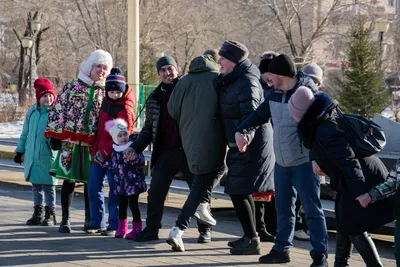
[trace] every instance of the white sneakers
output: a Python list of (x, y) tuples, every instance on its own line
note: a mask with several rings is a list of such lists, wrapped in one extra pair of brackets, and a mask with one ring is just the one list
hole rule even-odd
[(295, 230), (294, 237), (297, 240), (303, 241), (307, 241), (311, 239), (310, 238), (309, 234), (304, 231), (305, 230), (297, 230), (296, 232)]
[(216, 221), (212, 216), (209, 209), (209, 203), (201, 203), (198, 207), (195, 213), (194, 212), (194, 217), (203, 223), (211, 226), (215, 226), (216, 225)]
[(165, 241), (170, 245), (171, 245), (173, 251), (182, 252), (186, 251), (185, 250), (182, 238), (184, 231), (179, 229), (180, 228), (175, 226), (171, 228), (168, 239)]

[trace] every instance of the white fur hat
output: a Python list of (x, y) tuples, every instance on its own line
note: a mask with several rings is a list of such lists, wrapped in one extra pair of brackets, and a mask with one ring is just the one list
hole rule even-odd
[(128, 132), (127, 126), (128, 126), (126, 121), (122, 119), (118, 118), (117, 119), (111, 120), (106, 122), (105, 126), (106, 132), (107, 130), (110, 134), (115, 144), (118, 144), (118, 135), (121, 131), (125, 131)]
[(90, 76), (90, 73), (92, 69), (93, 65), (99, 64), (103, 64), (107, 66), (108, 66), (106, 76), (110, 73), (110, 71), (113, 66), (113, 60), (111, 55), (107, 52), (103, 50), (99, 49), (91, 53), (89, 57), (84, 61), (80, 64), (80, 69), (85, 75)]

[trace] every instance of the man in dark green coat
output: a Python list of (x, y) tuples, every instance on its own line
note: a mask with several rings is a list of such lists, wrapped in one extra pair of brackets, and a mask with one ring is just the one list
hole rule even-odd
[[(207, 54), (197, 57), (191, 62), (188, 75), (180, 79), (176, 85), (168, 103), (168, 110), (170, 114), (178, 123), (183, 148), (186, 154), (190, 171), (195, 175), (190, 193), (186, 201), (176, 222), (176, 226), (172, 227), (169, 237), (167, 241), (175, 251), (184, 251), (182, 239), (183, 232), (189, 227), (191, 217), (194, 216), (201, 222), (214, 226), (217, 222), (210, 215), (207, 203), (201, 203), (203, 197), (207, 191), (212, 191), (213, 187), (218, 183), (224, 172), (224, 161), (226, 152), (226, 148), (222, 125), (218, 113), (218, 99), (216, 91), (214, 87), (214, 81), (217, 77), (219, 67), (212, 55)], [(209, 240), (203, 240), (207, 242), (211, 241), (211, 231)]]

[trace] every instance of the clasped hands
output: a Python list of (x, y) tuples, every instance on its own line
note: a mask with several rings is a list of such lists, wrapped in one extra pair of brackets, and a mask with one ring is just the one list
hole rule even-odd
[(235, 134), (235, 141), (239, 151), (242, 152), (246, 152), (247, 148), (249, 144), (249, 140), (247, 135), (237, 132)]

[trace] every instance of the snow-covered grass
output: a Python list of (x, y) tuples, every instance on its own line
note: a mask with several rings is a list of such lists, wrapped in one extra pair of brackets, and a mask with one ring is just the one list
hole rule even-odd
[(17, 121), (13, 122), (5, 123), (0, 123), (0, 139), (17, 138), (19, 138), (22, 131), (23, 123), (25, 122), (21, 121)]
[(0, 93), (0, 107), (5, 106), (13, 105), (17, 105), (18, 103), (18, 94), (14, 93)]

